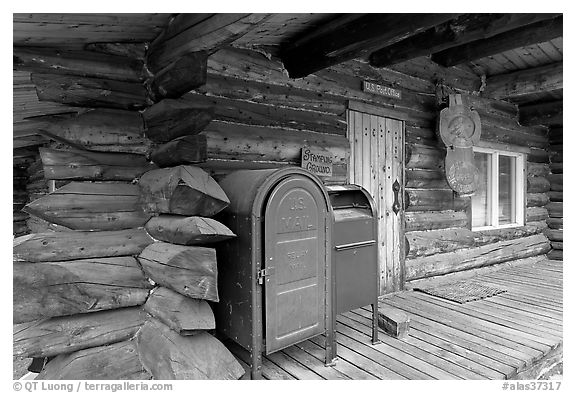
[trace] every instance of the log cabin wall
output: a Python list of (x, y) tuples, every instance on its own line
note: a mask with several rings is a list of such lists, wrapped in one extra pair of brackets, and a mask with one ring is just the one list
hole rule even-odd
[[(238, 168), (252, 168), (299, 164), (301, 147), (307, 143), (331, 150), (338, 158), (333, 177), (325, 182), (345, 183), (350, 153), (346, 137), (346, 109), (350, 100), (378, 107), (405, 121), (405, 229), (406, 247), (405, 280), (414, 284), (430, 278), (547, 253), (550, 246), (542, 232), (546, 227), (549, 184), (548, 143), (546, 127), (523, 127), (518, 124), (518, 110), (516, 105), (502, 101), (483, 98), (477, 93), (481, 81), (465, 68), (452, 67), (448, 73), (426, 59), (421, 58), (383, 69), (376, 69), (361, 61), (353, 60), (300, 79), (290, 79), (279, 61), (254, 51), (227, 47), (208, 57), (207, 85), (185, 95), (183, 99), (214, 106), (214, 120), (206, 127), (208, 162), (202, 165), (216, 176)], [(526, 224), (519, 228), (474, 232), (470, 228), (470, 198), (458, 198), (446, 182), (444, 168), (445, 148), (437, 136), (436, 121), (443, 92), (457, 92), (465, 94), (471, 105), (479, 112), (482, 123), (482, 145), (526, 154)], [(402, 100), (362, 92), (360, 88), (363, 79), (402, 90)]]
[(547, 177), (550, 183), (550, 190), (548, 194), (550, 202), (546, 207), (548, 211), (549, 218), (547, 220), (549, 229), (545, 232), (551, 242), (551, 251), (547, 254), (549, 259), (563, 260), (563, 126), (550, 127), (549, 135), (550, 145), (550, 172)]

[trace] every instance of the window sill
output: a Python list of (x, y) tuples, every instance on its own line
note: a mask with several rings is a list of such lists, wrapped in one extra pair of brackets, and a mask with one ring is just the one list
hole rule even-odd
[(511, 224), (507, 224), (496, 226), (492, 226), (474, 227), (470, 230), (474, 232), (481, 231), (487, 231), (492, 230), (507, 229), (512, 228), (523, 227), (524, 225), (525, 224), (513, 223)]

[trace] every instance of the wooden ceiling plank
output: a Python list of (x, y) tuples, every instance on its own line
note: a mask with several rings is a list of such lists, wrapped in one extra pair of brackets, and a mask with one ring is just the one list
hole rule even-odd
[(563, 59), (562, 53), (561, 53), (553, 46), (551, 42), (545, 42), (543, 43), (539, 43), (538, 45), (541, 50), (547, 55), (551, 62), (555, 62), (560, 61)]
[(482, 94), (486, 96), (495, 99), (521, 98), (520, 97), (537, 93), (548, 92), (562, 89), (563, 85), (563, 63), (560, 62), (534, 68), (527, 69), (506, 74), (497, 75), (487, 78), (486, 87)]
[(563, 18), (560, 16), (553, 19), (535, 23), (484, 39), (458, 46), (433, 54), (432, 59), (436, 62), (444, 66), (451, 66), (463, 63), (512, 49), (547, 41), (563, 35)]
[(409, 37), (401, 41), (373, 52), (370, 56), (370, 64), (375, 67), (384, 67), (418, 57), (427, 55), (470, 42), (491, 37), (519, 27), (549, 19), (558, 14), (483, 14), (466, 14), (418, 34)]
[(538, 125), (544, 125), (548, 126), (553, 125), (559, 125), (563, 124), (562, 118), (563, 114), (563, 100), (554, 101), (543, 103), (539, 103), (528, 105), (521, 105), (519, 108), (519, 114), (520, 124), (525, 126)]
[(562, 55), (563, 53), (563, 37), (560, 37), (550, 40), (550, 42), (558, 52), (559, 53)]
[(354, 14), (343, 16), (327, 23), (286, 44), (281, 51), (280, 56), (291, 78), (300, 78), (333, 65), (355, 58), (363, 57), (375, 50), (395, 43), (412, 35), (417, 34), (432, 27), (443, 23), (457, 16), (457, 14)]

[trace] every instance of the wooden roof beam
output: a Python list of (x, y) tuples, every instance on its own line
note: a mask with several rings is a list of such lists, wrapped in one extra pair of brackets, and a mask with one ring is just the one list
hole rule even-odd
[(231, 43), (246, 34), (270, 16), (270, 14), (240, 14), (225, 13), (221, 14), (177, 14), (167, 27), (151, 44), (147, 56), (147, 65), (152, 72), (156, 73), (184, 55), (193, 52), (205, 51), (209, 54), (213, 53), (222, 47)]
[(391, 45), (412, 35), (417, 34), (439, 24), (443, 23), (459, 15), (457, 14), (352, 14), (342, 16), (287, 44), (281, 51), (280, 56), (291, 78), (300, 78), (330, 66), (335, 65), (354, 58), (363, 57), (380, 48)]
[(499, 75), (489, 77), (486, 81), (486, 87), (483, 92), (483, 96), (498, 99), (520, 98), (538, 93), (555, 91), (563, 88), (563, 62), (557, 62), (551, 64)]
[(520, 27), (533, 23), (549, 19), (555, 15), (551, 14), (466, 14), (459, 17), (393, 44), (373, 52), (370, 56), (370, 64), (375, 67), (384, 67), (406, 61), (417, 57), (424, 56), (473, 41), (490, 37)]
[(519, 118), (520, 124), (524, 126), (543, 125), (547, 126), (563, 124), (563, 100), (558, 100), (549, 102), (524, 105), (519, 106)]
[[(514, 29), (491, 37), (471, 42), (440, 51), (432, 55), (432, 60), (441, 65), (447, 67), (456, 65), (471, 61), (513, 49), (551, 40), (562, 36), (563, 24), (563, 19), (561, 15), (557, 17)], [(556, 14), (550, 14), (551, 17)]]

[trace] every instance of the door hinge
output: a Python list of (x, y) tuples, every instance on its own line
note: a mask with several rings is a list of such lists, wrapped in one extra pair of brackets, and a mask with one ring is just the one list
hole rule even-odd
[(264, 278), (266, 277), (268, 277), (272, 274), (273, 268), (271, 267), (263, 269), (262, 269), (258, 271), (257, 278), (258, 278), (258, 282), (261, 286), (264, 282)]

